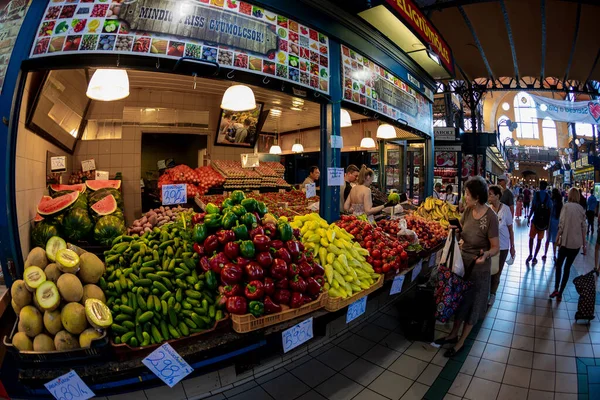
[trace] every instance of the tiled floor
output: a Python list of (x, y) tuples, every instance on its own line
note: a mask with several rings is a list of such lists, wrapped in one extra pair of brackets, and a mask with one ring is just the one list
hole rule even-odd
[[(552, 259), (529, 268), (525, 265), (528, 249), (527, 227), (522, 223), (516, 225), (517, 258), (514, 265), (505, 267), (494, 306), (481, 325), (476, 328), (467, 343), (469, 350), (450, 360), (443, 357), (443, 350), (421, 342), (410, 342), (402, 336), (396, 312), (393, 308), (373, 321), (358, 326), (332, 343), (280, 369), (209, 398), (213, 399), (258, 400), (262, 399), (309, 400), (386, 400), (453, 399), (488, 400), (592, 400), (600, 398), (600, 308), (596, 309), (599, 318), (588, 325), (577, 325), (573, 322), (578, 296), (572, 284), (568, 286), (561, 303), (547, 299), (554, 286), (554, 267)], [(172, 389), (162, 388), (142, 392), (142, 398), (175, 400), (201, 398), (202, 389), (196, 388), (193, 395), (188, 381)], [(571, 279), (590, 270), (593, 264), (593, 241), (589, 244), (591, 254), (585, 257), (578, 256), (571, 274)], [(450, 329), (450, 325), (437, 325), (437, 335), (441, 336)]]

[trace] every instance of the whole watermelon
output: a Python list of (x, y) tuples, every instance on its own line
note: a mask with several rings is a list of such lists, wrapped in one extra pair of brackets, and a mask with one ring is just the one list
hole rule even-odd
[(87, 208), (73, 208), (65, 214), (62, 224), (62, 229), (67, 238), (73, 241), (78, 241), (88, 237), (94, 227), (94, 225), (87, 212)]
[(57, 226), (45, 220), (36, 224), (31, 231), (31, 238), (35, 246), (45, 248), (47, 242), (51, 237), (56, 236), (60, 236), (59, 230)]
[[(80, 194), (77, 200), (70, 208), (70, 209), (75, 208), (82, 208), (87, 209), (88, 203), (87, 195), (85, 191), (84, 193), (80, 193)], [(71, 191), (60, 191), (52, 194), (51, 197), (55, 198), (67, 194), (71, 193)]]
[(109, 246), (112, 244), (112, 240), (118, 236), (123, 234), (126, 232), (126, 228), (122, 220), (117, 217), (110, 215), (103, 217), (99, 219), (94, 228), (94, 239), (99, 243), (103, 245)]
[(88, 199), (88, 203), (90, 206), (101, 200), (105, 197), (109, 195), (113, 195), (117, 203), (118, 208), (123, 209), (123, 200), (121, 192), (119, 190), (111, 188), (105, 188), (97, 191), (91, 194)]

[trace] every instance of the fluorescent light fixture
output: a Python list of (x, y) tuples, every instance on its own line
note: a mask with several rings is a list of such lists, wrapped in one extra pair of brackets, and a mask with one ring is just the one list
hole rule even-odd
[(431, 60), (433, 60), (436, 64), (441, 65), (441, 62), (438, 55), (430, 49), (427, 49), (427, 54)]
[(303, 111), (303, 109), (299, 107), (293, 106), (295, 107), (290, 107), (290, 110), (297, 111)]
[(350, 115), (348, 111), (344, 109), (341, 109), (341, 128), (350, 127), (352, 126), (352, 123)]
[(253, 110), (256, 108), (255, 96), (251, 88), (244, 85), (233, 85), (226, 90), (222, 98), (221, 107), (224, 110), (235, 111), (239, 112)]
[(303, 153), (304, 151), (303, 145), (300, 143), (300, 139), (296, 139), (294, 144), (292, 147), (292, 152), (295, 153)]
[(382, 139), (391, 139), (396, 138), (396, 132), (393, 126), (392, 126), (388, 124), (383, 124), (378, 126), (376, 137)]
[(275, 118), (280, 117), (282, 113), (282, 110), (277, 108), (272, 108), (269, 113), (271, 114), (269, 115)]
[(94, 73), (88, 85), (86, 94), (89, 99), (101, 101), (113, 101), (120, 100), (129, 96), (129, 81), (127, 71), (123, 69), (97, 69)]

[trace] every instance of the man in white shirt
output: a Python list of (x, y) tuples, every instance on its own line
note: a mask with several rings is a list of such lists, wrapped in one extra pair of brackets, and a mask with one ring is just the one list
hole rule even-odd
[(434, 187), (433, 196), (431, 196), (435, 199), (441, 199), (441, 192), (442, 184), (439, 182), (437, 182)]

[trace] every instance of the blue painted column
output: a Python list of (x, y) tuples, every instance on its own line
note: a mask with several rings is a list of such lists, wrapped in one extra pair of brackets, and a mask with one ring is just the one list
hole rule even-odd
[(341, 50), (340, 43), (330, 37), (329, 42), (330, 86), (331, 103), (321, 104), (320, 150), (319, 167), (321, 174), (320, 183), (321, 187), (320, 196), (320, 215), (330, 223), (339, 219), (340, 213), (340, 186), (328, 186), (327, 175), (327, 168), (341, 168), (341, 149), (331, 149), (331, 143), (330, 136), (341, 136), (341, 101), (343, 93), (341, 74)]

